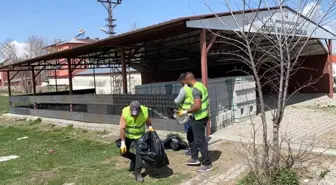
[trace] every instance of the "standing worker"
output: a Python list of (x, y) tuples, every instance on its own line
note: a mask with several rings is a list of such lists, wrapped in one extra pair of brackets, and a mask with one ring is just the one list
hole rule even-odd
[[(186, 84), (184, 80), (186, 75), (187, 74), (183, 73), (179, 76), (179, 79), (178, 79), (182, 84), (182, 88), (181, 88), (177, 97), (174, 101), (179, 107), (179, 111), (186, 110), (190, 109), (193, 100), (192, 93), (192, 89)], [(191, 115), (189, 119), (184, 125), (184, 129), (187, 134), (187, 138), (189, 146), (191, 149), (191, 145), (194, 144), (194, 140), (192, 130), (190, 126), (191, 120), (192, 122)], [(191, 154), (191, 150), (189, 149), (185, 154), (190, 156)]]
[(209, 158), (208, 153), (208, 144), (205, 137), (205, 129), (207, 125), (209, 117), (208, 118), (209, 110), (208, 89), (201, 83), (196, 81), (196, 80), (192, 72), (187, 72), (185, 78), (185, 83), (192, 87), (193, 104), (190, 109), (186, 110), (179, 111), (179, 116), (185, 115), (191, 112), (194, 116), (192, 120), (191, 125), (192, 131), (194, 136), (195, 144), (191, 146), (191, 151), (192, 155), (190, 160), (187, 161), (187, 165), (198, 165), (201, 163), (198, 159), (199, 150), (202, 156), (202, 165), (197, 171), (201, 172), (210, 171), (213, 169), (212, 164)]
[(129, 171), (133, 171), (133, 175), (135, 176), (136, 181), (141, 182), (145, 181), (141, 175), (141, 171), (143, 162), (142, 156), (138, 154), (131, 153), (129, 150), (132, 143), (135, 147), (136, 151), (138, 147), (138, 140), (145, 132), (145, 122), (148, 127), (150, 132), (155, 130), (152, 128), (151, 121), (148, 115), (148, 108), (144, 106), (140, 105), (139, 101), (133, 101), (130, 105), (126, 107), (122, 110), (122, 114), (120, 120), (120, 129), (121, 145), (120, 150), (122, 156), (131, 160), (130, 165)]

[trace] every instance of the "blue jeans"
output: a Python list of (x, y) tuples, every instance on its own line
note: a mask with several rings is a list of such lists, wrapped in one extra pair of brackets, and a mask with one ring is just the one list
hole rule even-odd
[(184, 124), (184, 129), (186, 133), (187, 133), (190, 127), (190, 122), (191, 124), (192, 119), (188, 118), (190, 119)]

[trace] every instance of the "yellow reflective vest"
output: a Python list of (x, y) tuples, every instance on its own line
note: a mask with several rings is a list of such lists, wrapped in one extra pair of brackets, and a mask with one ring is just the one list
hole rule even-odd
[(201, 83), (199, 82), (195, 82), (197, 83), (193, 86), (193, 90), (195, 88), (199, 90), (200, 91), (202, 95), (201, 100), (201, 106), (199, 110), (195, 113), (194, 114), (195, 120), (200, 120), (204, 118), (208, 117), (209, 112), (208, 111), (209, 107), (208, 92), (207, 88)]
[(140, 108), (141, 110), (135, 121), (131, 115), (130, 106), (126, 106), (122, 111), (122, 114), (124, 118), (126, 121), (125, 133), (125, 137), (131, 139), (137, 139), (141, 137), (145, 132), (145, 125), (146, 121), (148, 118), (148, 108), (144, 106), (141, 106)]
[(193, 101), (192, 92), (192, 88), (190, 88), (190, 87), (186, 85), (183, 87), (185, 91), (186, 92), (185, 97), (183, 101), (180, 106), (180, 109), (187, 110), (191, 108)]

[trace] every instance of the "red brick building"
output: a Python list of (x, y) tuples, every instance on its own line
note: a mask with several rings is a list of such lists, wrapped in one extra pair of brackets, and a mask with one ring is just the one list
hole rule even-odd
[[(74, 38), (68, 41), (66, 41), (50, 45), (44, 48), (45, 49), (50, 53), (70, 49), (87, 44), (91, 43), (96, 41), (98, 39), (91, 39), (88, 37), (84, 39)], [(31, 73), (29, 72), (21, 72), (20, 74), (14, 75), (16, 74), (12, 71), (10, 75), (12, 79), (13, 78), (11, 81), (11, 86), (14, 87), (20, 87), (24, 86), (24, 83), (27, 87), (31, 85)], [(60, 69), (61, 70), (56, 70), (56, 74), (55, 73), (55, 71), (49, 71), (45, 74), (44, 74), (47, 78), (56, 76), (59, 77), (66, 77), (68, 76), (68, 72), (69, 71)], [(7, 81), (8, 81), (6, 72), (0, 72), (0, 87), (7, 87)], [(42, 79), (42, 75), (40, 74), (36, 77), (36, 86), (40, 86), (45, 79)], [(12, 62), (8, 59), (1, 63), (1, 65), (6, 65), (11, 63)], [(72, 73), (76, 74), (82, 71), (83, 70), (76, 70)], [(66, 59), (59, 59), (60, 63), (61, 61)], [(61, 68), (65, 68), (67, 67), (63, 67)], [(76, 58), (75, 61), (77, 61)]]
[[(50, 45), (44, 48), (48, 51), (48, 53), (58, 52), (59, 51), (70, 49), (81, 46), (87, 44), (92, 43), (98, 40), (99, 39), (91, 39), (88, 37), (84, 39), (74, 38), (68, 41), (63, 42), (55, 44)], [(55, 76), (60, 77), (67, 77), (68, 75), (68, 71), (66, 70), (62, 70), (66, 68), (66, 65), (59, 70), (53, 71), (49, 71), (47, 75), (49, 77), (50, 77), (54, 78)], [(84, 70), (74, 70), (73, 74), (76, 74)], [(59, 59), (60, 64), (61, 63), (66, 61), (66, 59)], [(74, 63), (79, 62), (78, 58), (77, 60), (76, 58)]]

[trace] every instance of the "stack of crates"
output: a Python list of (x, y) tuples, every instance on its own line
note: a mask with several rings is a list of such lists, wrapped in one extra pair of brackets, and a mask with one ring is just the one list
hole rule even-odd
[(249, 76), (245, 76), (241, 77), (237, 77), (234, 79), (232, 79), (233, 96), (232, 97), (232, 107), (234, 118), (234, 122), (241, 122), (251, 118), (251, 117), (255, 116), (257, 111), (256, 92), (256, 86), (253, 77)]
[(209, 95), (210, 99), (211, 121), (211, 125), (213, 130), (217, 130), (233, 123), (237, 123), (251, 118), (256, 115), (257, 106), (256, 101), (256, 97), (255, 82), (252, 76), (239, 76), (237, 77), (227, 77), (217, 78), (209, 80)]
[(227, 82), (227, 78), (217, 78), (213, 79), (208, 80), (208, 89), (210, 101), (211, 124), (211, 126), (213, 131), (217, 130), (231, 124), (232, 122), (232, 115), (230, 99), (231, 100), (230, 86)]
[(152, 84), (148, 84), (140, 85), (136, 86), (135, 89), (136, 94), (166, 94), (165, 87), (164, 83), (150, 83)]
[[(171, 81), (169, 82), (160, 82), (147, 84), (139, 85), (135, 86), (135, 94), (176, 94), (176, 96), (179, 92), (182, 86), (183, 85), (179, 82), (175, 81)], [(202, 79), (198, 79), (196, 80), (200, 80)]]
[[(252, 76), (238, 76), (236, 77), (226, 77), (210, 79), (208, 81), (208, 86), (210, 106), (212, 128), (219, 129), (224, 127), (235, 122), (241, 122), (250, 118), (251, 117), (256, 115), (256, 97), (255, 82)], [(136, 86), (135, 89), (136, 94), (178, 94), (182, 85), (176, 81), (170, 82), (163, 82), (140, 85)], [(196, 80), (201, 81), (201, 78)]]

